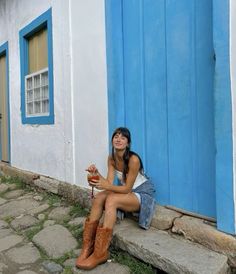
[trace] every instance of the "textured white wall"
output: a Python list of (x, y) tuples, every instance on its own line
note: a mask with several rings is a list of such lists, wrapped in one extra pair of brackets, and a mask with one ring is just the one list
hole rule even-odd
[(75, 152), (75, 172), (76, 184), (87, 186), (85, 168), (91, 163), (95, 163), (101, 172), (106, 176), (106, 169), (108, 150), (108, 117), (107, 94), (106, 57), (105, 34), (105, 13), (104, 0), (70, 0), (71, 20), (72, 50), (72, 69), (73, 73), (72, 77), (73, 87), (73, 105)]
[[(105, 31), (105, 19), (104, 0), (91, 1), (73, 0), (66, 1), (62, 0), (15, 0), (7, 1), (1, 0), (0, 5), (0, 45), (7, 41), (9, 42), (10, 113), (11, 135), (11, 162), (12, 166), (50, 176), (61, 180), (86, 186), (84, 169), (91, 163), (96, 163), (102, 173), (106, 171), (106, 159), (108, 152), (108, 127), (107, 104), (106, 69)], [(22, 125), (21, 120), (20, 99), (20, 73), (19, 30), (27, 25), (52, 6), (53, 42), (54, 91), (55, 125)]]
[[(6, 1), (2, 0), (0, 3), (0, 45), (7, 41), (9, 44), (9, 55), (10, 103), (11, 148), (11, 162), (12, 166), (50, 176), (62, 180), (73, 182), (73, 150), (71, 106), (71, 80), (70, 65), (71, 61), (69, 40), (69, 1), (59, 0), (52, 1), (48, 0), (16, 0)], [(21, 120), (20, 99), (20, 73), (19, 38), (19, 30), (24, 27), (44, 12), (50, 8), (52, 6), (53, 38), (54, 87), (54, 95), (55, 125), (22, 125)]]
[(236, 2), (235, 0), (231, 0), (230, 3), (230, 61), (231, 81), (231, 90), (232, 98), (233, 128), (233, 155), (234, 161), (233, 159), (234, 171), (234, 195), (235, 215), (235, 222), (234, 220), (235, 226), (235, 232), (236, 230)]

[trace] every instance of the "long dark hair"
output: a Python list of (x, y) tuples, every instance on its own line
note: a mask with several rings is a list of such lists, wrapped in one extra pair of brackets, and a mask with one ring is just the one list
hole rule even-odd
[[(139, 155), (136, 153), (130, 150), (131, 142), (131, 135), (129, 129), (124, 127), (120, 127), (114, 130), (116, 131), (113, 132), (111, 140), (111, 141), (113, 145), (113, 139), (116, 134), (120, 134), (128, 139), (128, 144), (125, 151), (123, 155), (124, 167), (122, 173), (123, 180), (126, 181), (126, 176), (129, 170), (128, 164), (131, 156), (134, 155), (138, 157), (140, 162), (140, 167), (139, 169), (140, 173), (144, 175), (143, 164), (141, 159)], [(115, 150), (112, 144), (112, 159), (113, 159), (115, 163), (115, 167), (116, 167)]]

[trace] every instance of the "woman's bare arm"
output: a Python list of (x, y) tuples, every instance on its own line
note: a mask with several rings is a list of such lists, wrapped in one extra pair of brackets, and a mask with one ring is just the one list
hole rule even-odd
[(108, 172), (107, 179), (101, 176), (99, 180), (95, 183), (92, 184), (97, 187), (99, 189), (103, 189), (111, 191), (118, 193), (130, 193), (134, 184), (136, 178), (138, 174), (140, 166), (140, 162), (137, 156), (134, 155), (130, 158), (129, 163), (129, 170), (127, 175), (125, 184), (121, 186), (116, 186), (112, 184), (114, 179), (114, 172), (115, 170), (111, 160), (109, 164), (109, 158), (108, 160)]

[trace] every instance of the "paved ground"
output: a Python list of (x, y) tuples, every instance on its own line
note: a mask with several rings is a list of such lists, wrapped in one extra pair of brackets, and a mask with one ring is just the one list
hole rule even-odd
[[(145, 264), (140, 263), (126, 253), (113, 253), (112, 260), (90, 271), (82, 271), (74, 267), (76, 258), (80, 252), (84, 220), (88, 213), (77, 205), (72, 205), (55, 195), (26, 188), (22, 188), (22, 182), (17, 179), (13, 179), (0, 176), (0, 274), (78, 274), (83, 273), (112, 274), (143, 274), (164, 273), (157, 269), (162, 269), (169, 273), (219, 274), (228, 273), (229, 267), (227, 263), (227, 257), (223, 255), (181, 238), (169, 236), (168, 232), (151, 228), (145, 232), (138, 227), (137, 223), (129, 219), (125, 219), (115, 227), (113, 237), (113, 245), (126, 251), (143, 261), (148, 262), (154, 266), (156, 270)], [(130, 267), (117, 263), (117, 261), (127, 263)]]
[(82, 271), (74, 268), (75, 260), (80, 251), (82, 230), (82, 224), (85, 217), (80, 216), (85, 215), (79, 208), (68, 204), (55, 196), (26, 189), (20, 189), (19, 182), (14, 183), (10, 180), (6, 182), (0, 179), (0, 274), (44, 274), (51, 273), (55, 274), (60, 273), (66, 274), (93, 273), (104, 273), (123, 274), (130, 273), (130, 269), (126, 266), (117, 263), (113, 261), (108, 262), (91, 271)]

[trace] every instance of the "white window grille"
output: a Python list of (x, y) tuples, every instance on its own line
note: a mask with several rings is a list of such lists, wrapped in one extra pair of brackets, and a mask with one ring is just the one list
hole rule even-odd
[(25, 94), (26, 112), (26, 116), (28, 117), (41, 116), (45, 116), (49, 115), (49, 96), (48, 75), (48, 68), (47, 68), (31, 74), (25, 76)]

